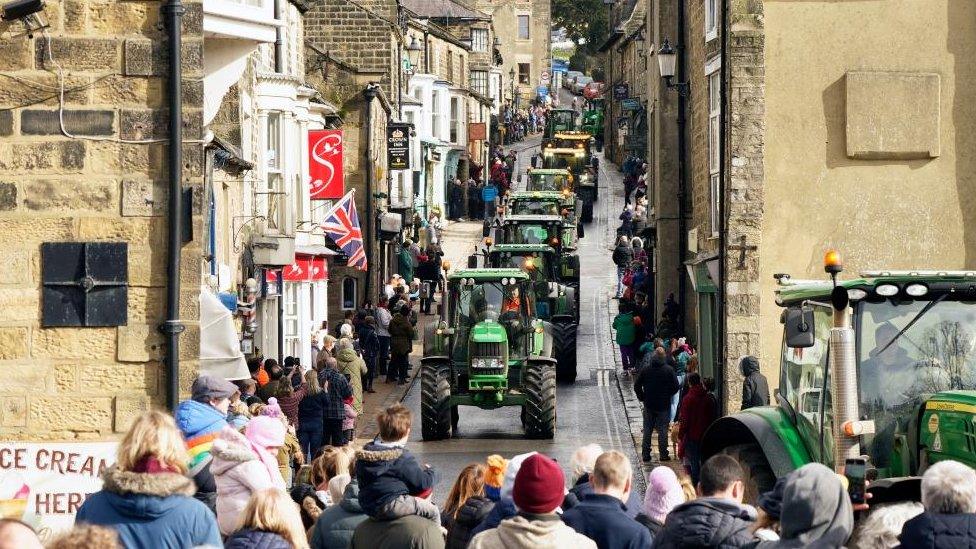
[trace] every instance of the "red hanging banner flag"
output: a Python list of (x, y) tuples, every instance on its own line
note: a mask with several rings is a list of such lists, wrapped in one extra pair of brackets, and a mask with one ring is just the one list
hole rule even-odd
[(283, 268), (283, 280), (290, 282), (302, 282), (310, 280), (311, 270), (310, 264), (311, 262), (311, 258), (307, 256), (297, 256), (293, 264)]
[(312, 258), (310, 266), (310, 280), (315, 281), (323, 281), (328, 279), (328, 270), (326, 257), (321, 256), (317, 256)]
[(343, 137), (342, 130), (309, 130), (308, 137), (310, 188), (310, 199), (315, 200), (328, 200), (341, 198), (344, 194), (343, 149)]

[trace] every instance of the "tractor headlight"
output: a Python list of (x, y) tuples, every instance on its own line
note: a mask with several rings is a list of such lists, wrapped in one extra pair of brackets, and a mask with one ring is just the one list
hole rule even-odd
[(909, 296), (916, 297), (920, 297), (926, 295), (928, 292), (928, 287), (923, 284), (919, 284), (911, 284), (906, 287), (905, 291)]
[(501, 359), (497, 358), (473, 358), (471, 364), (472, 368), (479, 369), (485, 369), (502, 368), (502, 363)]
[(891, 284), (883, 284), (875, 287), (875, 292), (880, 296), (886, 297), (890, 297), (896, 295), (899, 291), (898, 286)]

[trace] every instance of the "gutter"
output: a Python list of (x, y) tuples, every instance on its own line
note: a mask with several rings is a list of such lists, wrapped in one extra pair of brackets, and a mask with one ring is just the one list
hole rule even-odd
[[(727, 323), (727, 265), (728, 253), (727, 246), (728, 232), (726, 183), (727, 171), (726, 167), (729, 153), (727, 144), (728, 80), (732, 76), (728, 64), (728, 0), (721, 0), (720, 30), (721, 34), (720, 55), (720, 90), (719, 147), (720, 164), (719, 173), (719, 251), (718, 312), (719, 346), (717, 350), (717, 372), (725, 372), (724, 367), (727, 362), (728, 346)], [(722, 379), (719, 402), (721, 413), (725, 413), (727, 400), (724, 396), (725, 379)]]
[(183, 139), (182, 116), (182, 71), (181, 62), (182, 20), (185, 9), (181, 0), (168, 0), (161, 10), (166, 29), (169, 59), (167, 88), (169, 120), (168, 160), (167, 259), (166, 319), (158, 328), (166, 337), (166, 399), (169, 410), (175, 410), (179, 402), (179, 361), (180, 357), (179, 336), (186, 328), (179, 318), (182, 233), (182, 143)]
[[(374, 173), (372, 159), (372, 147), (373, 139), (367, 137), (365, 153), (366, 177), (366, 229), (364, 241), (364, 249), (366, 250), (367, 260), (371, 262), (373, 258), (371, 252), (374, 248), (374, 188), (373, 183)], [(378, 84), (370, 84), (362, 91), (365, 99), (365, 126), (367, 133), (372, 130), (372, 103), (375, 98), (383, 96)], [(372, 294), (371, 274), (368, 270), (366, 274), (363, 294), (368, 300)], [(385, 111), (390, 114), (390, 109), (384, 106)], [(383, 106), (383, 100), (379, 103)]]

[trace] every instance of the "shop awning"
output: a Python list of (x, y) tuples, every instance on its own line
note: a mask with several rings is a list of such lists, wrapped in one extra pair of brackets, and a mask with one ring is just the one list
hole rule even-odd
[(230, 312), (215, 295), (204, 289), (200, 294), (200, 373), (214, 376), (229, 380), (249, 379), (250, 374), (243, 354), (240, 349), (240, 341)]

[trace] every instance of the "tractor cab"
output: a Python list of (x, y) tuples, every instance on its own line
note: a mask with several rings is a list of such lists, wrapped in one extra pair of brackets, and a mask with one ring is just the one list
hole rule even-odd
[(567, 108), (553, 109), (549, 113), (543, 137), (543, 140), (550, 139), (559, 132), (574, 131), (576, 128), (576, 120), (577, 114), (575, 110)]
[(565, 191), (560, 192), (552, 191), (520, 191), (509, 194), (504, 205), (504, 216), (518, 215), (527, 216), (545, 216), (556, 215), (562, 217), (565, 224), (581, 229), (577, 218), (578, 212), (576, 195)]
[(554, 147), (551, 143), (543, 147), (543, 168), (550, 169), (561, 169), (569, 171), (573, 179), (575, 190), (582, 202), (581, 215), (582, 222), (592, 222), (593, 204), (597, 200), (598, 190), (598, 160), (590, 155), (582, 143), (572, 147)]
[(549, 191), (569, 193), (575, 193), (574, 178), (568, 169), (556, 169), (537, 168), (528, 170), (526, 191)]
[[(544, 244), (529, 245), (525, 244), (499, 244), (489, 248), (487, 255), (488, 265), (494, 268), (513, 268), (520, 269), (528, 275), (535, 296), (536, 308), (539, 317), (545, 320), (551, 320), (553, 316), (561, 314), (574, 315), (575, 291), (557, 284), (560, 279), (559, 262), (555, 255), (555, 251), (549, 246)], [(574, 301), (567, 305), (556, 302), (559, 298), (569, 295)], [(557, 300), (551, 302), (551, 297)]]
[(542, 244), (551, 246), (558, 254), (576, 249), (576, 225), (567, 224), (565, 219), (560, 215), (508, 215), (498, 221), (495, 242), (507, 244)]

